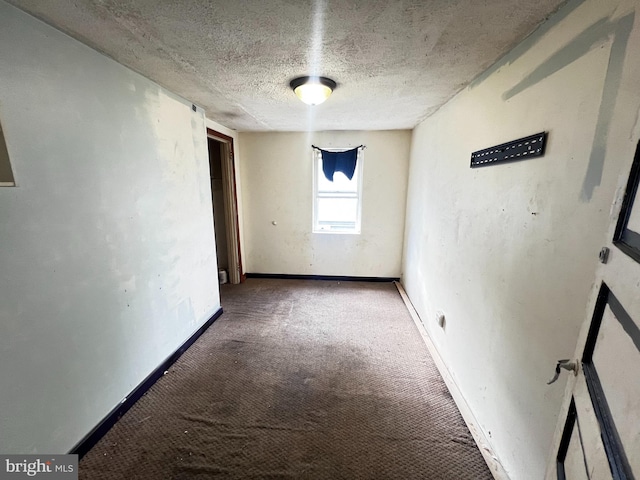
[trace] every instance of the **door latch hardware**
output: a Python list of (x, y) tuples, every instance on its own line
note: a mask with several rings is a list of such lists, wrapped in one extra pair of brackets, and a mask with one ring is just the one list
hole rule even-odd
[(555, 370), (555, 374), (553, 378), (546, 384), (549, 385), (557, 381), (559, 377), (561, 369), (563, 369), (574, 372), (574, 376), (578, 374), (578, 361), (570, 361), (570, 359), (557, 360), (557, 364)]
[(599, 253), (599, 259), (601, 263), (606, 264), (608, 260), (609, 252), (610, 254), (610, 249), (607, 247), (603, 247)]

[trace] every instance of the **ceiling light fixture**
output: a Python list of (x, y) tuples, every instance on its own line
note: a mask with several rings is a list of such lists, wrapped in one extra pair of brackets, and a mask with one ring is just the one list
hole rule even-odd
[(326, 77), (310, 76), (304, 76), (293, 79), (290, 83), (290, 86), (300, 100), (309, 105), (317, 105), (324, 102), (331, 94), (337, 85), (336, 82)]

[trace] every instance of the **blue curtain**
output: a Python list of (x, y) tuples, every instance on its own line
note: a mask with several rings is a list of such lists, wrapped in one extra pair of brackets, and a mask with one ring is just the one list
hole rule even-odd
[(341, 172), (350, 180), (352, 179), (355, 171), (358, 154), (358, 150), (364, 146), (357, 147), (349, 150), (337, 152), (327, 151), (312, 145), (313, 148), (319, 150), (322, 156), (322, 166), (324, 175), (329, 181), (333, 181), (334, 172)]

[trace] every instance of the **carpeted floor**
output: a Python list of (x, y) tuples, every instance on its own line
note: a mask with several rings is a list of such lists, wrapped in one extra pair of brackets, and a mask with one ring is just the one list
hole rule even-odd
[(240, 286), (221, 286), (224, 313), (176, 363), (80, 462), (80, 479), (390, 479), (479, 480), (492, 478), (393, 283), (384, 283), (250, 279)]

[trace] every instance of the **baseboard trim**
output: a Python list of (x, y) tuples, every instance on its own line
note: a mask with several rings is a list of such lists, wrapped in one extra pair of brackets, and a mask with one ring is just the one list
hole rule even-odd
[(171, 366), (223, 313), (223, 309), (219, 308), (199, 329), (195, 332), (172, 354), (153, 371), (117, 406), (92, 430), (77, 444), (73, 447), (69, 453), (76, 454), (81, 458), (88, 452), (138, 400)]
[(397, 288), (437, 367), (460, 412), (495, 480), (511, 480), (494, 451), (486, 435), (463, 396), (440, 354), (430, 337), (411, 301), (403, 287), (399, 282), (394, 282)]
[(375, 282), (389, 283), (398, 281), (399, 277), (369, 277), (347, 276), (319, 275), (278, 274), (262, 273), (246, 273), (247, 278), (285, 279), (306, 280), (346, 281)]

